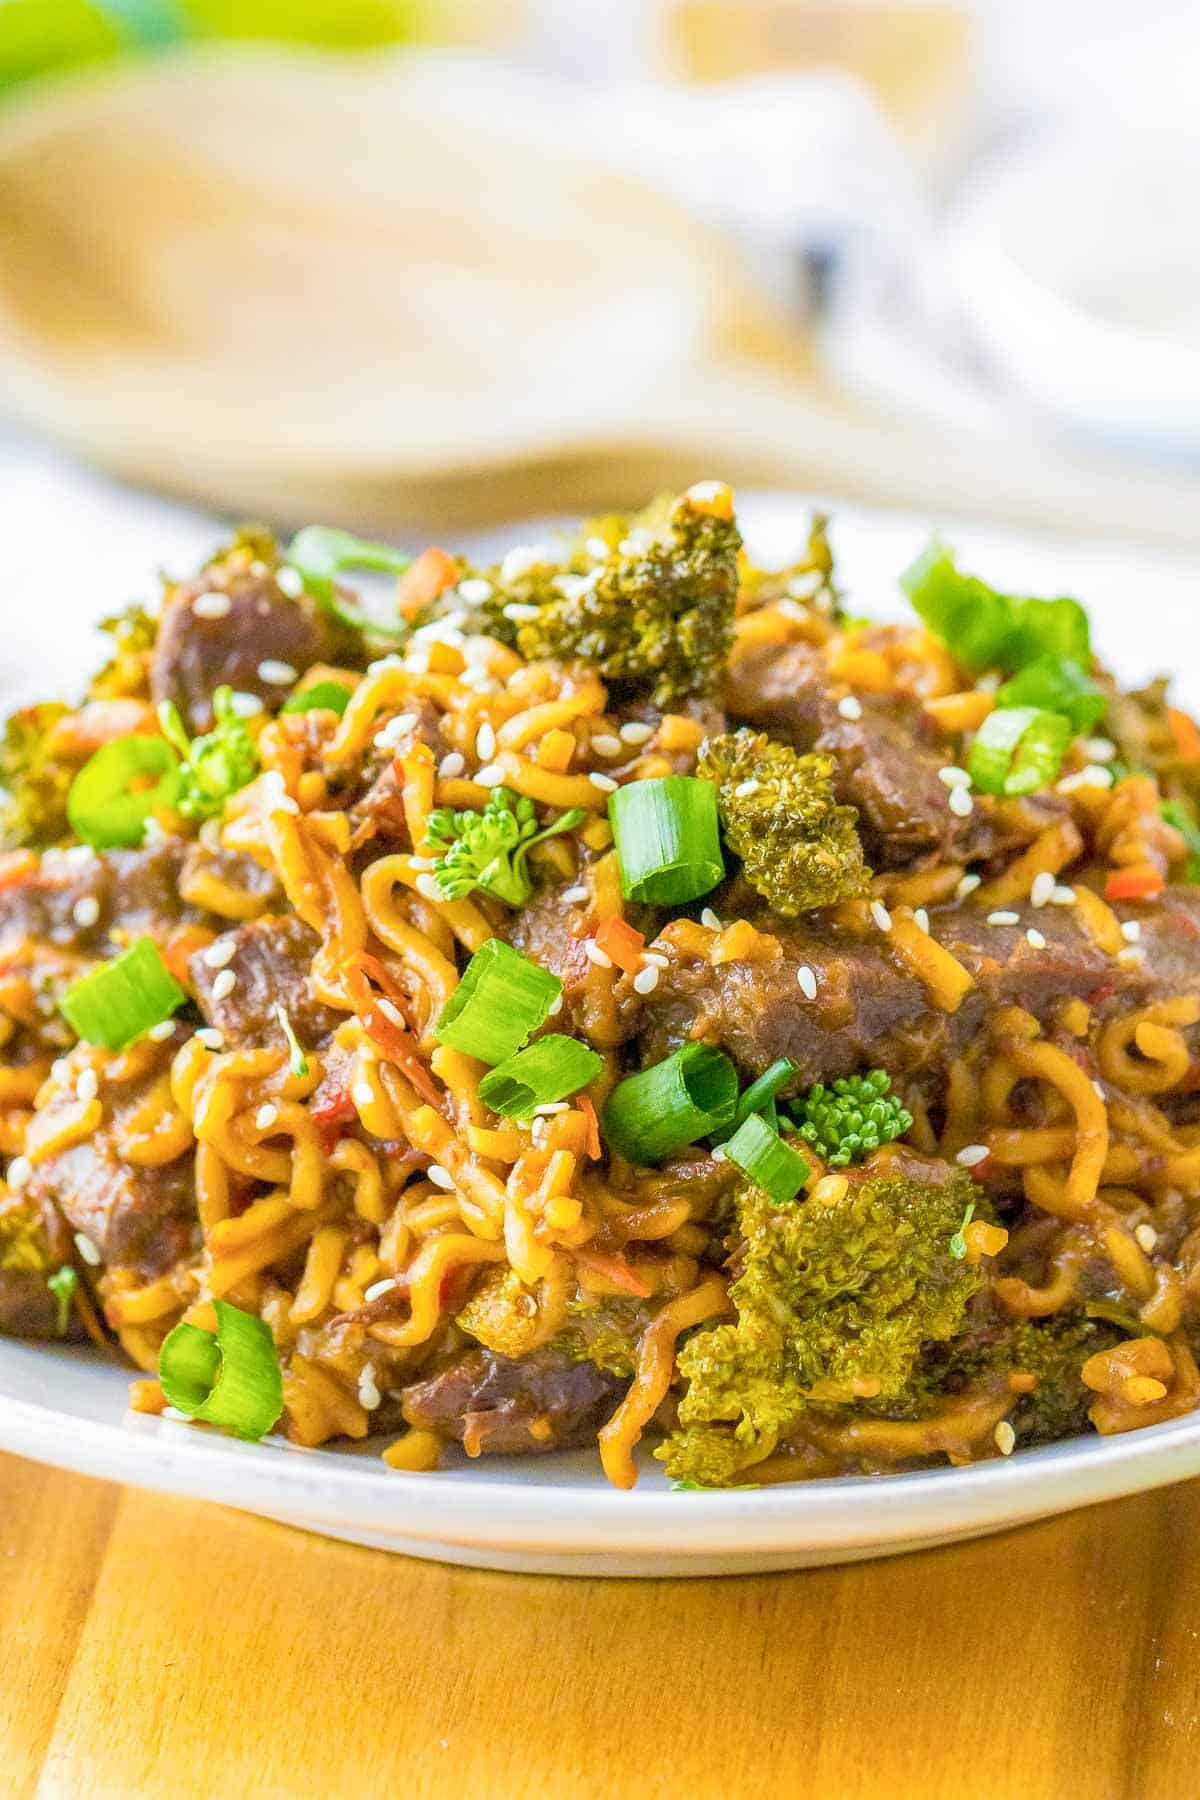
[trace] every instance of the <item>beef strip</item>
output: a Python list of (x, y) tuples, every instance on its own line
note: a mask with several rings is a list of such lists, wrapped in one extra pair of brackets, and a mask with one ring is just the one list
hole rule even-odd
[(725, 702), (734, 721), (753, 724), (804, 752), (819, 751), (834, 756), (837, 798), (856, 807), (868, 860), (874, 868), (898, 867), (932, 853), (951, 860), (975, 861), (1015, 849), (1069, 809), (1059, 796), (1045, 796), (1037, 808), (999, 806), (987, 797), (977, 796), (973, 812), (963, 819), (949, 809), (949, 792), (938, 775), (947, 760), (934, 728), (917, 699), (903, 695), (861, 696), (859, 719), (844, 719), (828, 686), (828, 673), (820, 653), (804, 643), (754, 649), (735, 660), (727, 679)]
[[(96, 852), (86, 850), (46, 851), (30, 876), (0, 891), (0, 949), (11, 947), (25, 938), (39, 939), (80, 954), (104, 954), (114, 925), (135, 935), (178, 923), (188, 913), (179, 891), (184, 845), (170, 842), (149, 849)], [(95, 919), (90, 918), (92, 901), (97, 906)]]
[(450, 751), (451, 745), (441, 734), (439, 710), (427, 698), (421, 697), (405, 707), (405, 712), (413, 721), (411, 730), (391, 743), (383, 763), (368, 763), (363, 779), (349, 801), (348, 810), (357, 827), (356, 841), (362, 843), (377, 835), (407, 841), (408, 827), (402, 800), (404, 777), (398, 757), (414, 743), (424, 743), (439, 761)]
[(556, 1450), (590, 1442), (616, 1408), (627, 1384), (586, 1361), (578, 1361), (546, 1347), (516, 1361), (479, 1348), (467, 1351), (439, 1373), (404, 1389), (403, 1414), (409, 1425), (438, 1431), (462, 1441), (470, 1454), (526, 1454)]
[(130, 1269), (146, 1281), (165, 1271), (190, 1250), (195, 1232), (194, 1158), (191, 1151), (162, 1167), (133, 1165), (123, 1151), (123, 1124), (143, 1104), (153, 1083), (168, 1067), (182, 1039), (182, 1030), (157, 1048), (150, 1070), (133, 1081), (118, 1084), (109, 1079), (103, 1084), (104, 1118), (99, 1127), (83, 1140), (36, 1160), (38, 1141), (50, 1137), (64, 1116), (79, 1106), (71, 1082), (34, 1117), (28, 1146), (35, 1159), (33, 1173), (24, 1194), (44, 1210), (56, 1208), (74, 1231), (86, 1235), (106, 1265)]
[[(226, 933), (216, 941), (222, 952), (233, 950), (228, 960), (218, 960), (215, 946), (194, 955), (188, 968), (206, 1023), (222, 1032), (229, 1047), (286, 1043), (277, 1010), (284, 1006), (302, 1046), (315, 1047), (327, 1041), (344, 1016), (320, 1003), (309, 972), (320, 943), (316, 935), (300, 918), (290, 914), (265, 916)], [(227, 969), (236, 978), (231, 991), (215, 999), (213, 986)]]
[[(931, 1003), (923, 985), (889, 954), (886, 933), (876, 931), (863, 938), (759, 915), (758, 925), (779, 935), (784, 954), (775, 962), (731, 962), (714, 968), (699, 960), (672, 965), (644, 1004), (639, 1044), (643, 1064), (651, 1064), (694, 1035), (723, 1046), (747, 1074), (762, 1073), (777, 1057), (791, 1057), (798, 1064), (797, 1089), (873, 1066), (884, 1066), (896, 1077), (941, 1073), (999, 1006), (1016, 1003), (1046, 1022), (1058, 1002), (1078, 994), (1102, 1017), (1163, 995), (1200, 990), (1200, 889), (1169, 889), (1154, 908), (1141, 910), (1143, 965), (1119, 964), (1090, 941), (1073, 908), (1021, 906), (1015, 925), (992, 925), (983, 909), (947, 908), (931, 913), (931, 934), (963, 963), (977, 982), (956, 1013), (946, 1014)], [(817, 979), (817, 997), (809, 1002), (801, 995), (796, 972), (807, 964)], [(1045, 949), (1031, 946), (1025, 934), (1032, 925), (1045, 938)]]
[[(307, 594), (294, 598), (283, 592), (272, 574), (217, 567), (172, 590), (162, 614), (149, 674), (154, 702), (174, 701), (191, 733), (206, 732), (213, 724), (212, 695), (222, 685), (260, 697), (267, 709), (276, 710), (292, 686), (294, 677), (273, 680), (259, 672), (265, 664), (284, 664), (299, 676), (316, 663), (335, 659), (338, 650), (335, 631)], [(215, 590), (229, 597), (230, 609), (221, 617), (198, 616), (193, 601)]]

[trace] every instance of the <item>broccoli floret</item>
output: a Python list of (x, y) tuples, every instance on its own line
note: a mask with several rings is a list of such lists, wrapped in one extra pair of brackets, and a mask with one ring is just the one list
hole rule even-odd
[(480, 630), (518, 649), (527, 660), (551, 659), (592, 663), (607, 681), (650, 684), (654, 703), (666, 707), (715, 687), (729, 654), (736, 601), (740, 540), (727, 487), (703, 483), (671, 503), (659, 502), (633, 518), (592, 521), (565, 554), (522, 564), (511, 557), (487, 572), (487, 599), (475, 601), (469, 581), (450, 591), (433, 611), (464, 613), (463, 585), (468, 589), (465, 629)]
[(430, 843), (441, 852), (434, 864), (434, 873), (443, 894), (450, 900), (461, 899), (478, 887), (516, 909), (526, 904), (534, 889), (525, 864), (529, 851), (536, 843), (574, 828), (585, 819), (582, 809), (571, 809), (539, 831), (533, 801), (501, 785), (493, 790), (484, 811), (437, 809), (428, 816), (427, 833)]
[(5, 792), (5, 803), (0, 816), (0, 843), (4, 848), (45, 847), (63, 839), (69, 832), (66, 810), (67, 794), (79, 764), (63, 759), (52, 747), (52, 730), (71, 710), (63, 704), (50, 702), (21, 709), (8, 719), (0, 752), (0, 786)]
[(863, 1075), (837, 1079), (830, 1085), (816, 1084), (793, 1109), (800, 1136), (818, 1150), (830, 1167), (839, 1168), (860, 1161), (880, 1147), (901, 1137), (912, 1125), (914, 1119), (891, 1090), (890, 1076), (880, 1068)]
[(258, 751), (244, 719), (237, 713), (232, 689), (223, 685), (213, 695), (214, 728), (209, 733), (190, 741), (175, 703), (163, 701), (158, 713), (164, 734), (182, 758), (180, 794), (174, 805), (183, 817), (200, 821), (220, 814), (227, 799), (253, 781), (261, 766)]
[(149, 687), (149, 660), (157, 638), (158, 622), (142, 605), (134, 604), (121, 613), (101, 620), (100, 628), (113, 640), (113, 652), (108, 662), (93, 679), (89, 686), (89, 696), (98, 699), (145, 697)]
[(804, 910), (831, 905), (864, 892), (869, 878), (856, 828), (857, 810), (836, 802), (832, 784), (834, 760), (823, 754), (804, 754), (745, 728), (709, 739), (701, 746), (697, 774), (717, 784), (720, 817), (729, 846), (741, 858), (746, 879), (777, 913), (790, 918)]
[(950, 1255), (949, 1242), (975, 1189), (964, 1170), (936, 1185), (901, 1177), (867, 1178), (832, 1206), (810, 1202), (776, 1209), (752, 1186), (739, 1191), (740, 1273), (730, 1290), (738, 1319), (697, 1332), (679, 1352), (679, 1369), (687, 1384), (679, 1409), (679, 1428), (659, 1453), (672, 1477), (721, 1486), (788, 1434), (809, 1404), (864, 1397), (884, 1402), (902, 1395), (913, 1377), (924, 1344), (950, 1340), (962, 1331), (967, 1304), (984, 1284), (982, 1269)]

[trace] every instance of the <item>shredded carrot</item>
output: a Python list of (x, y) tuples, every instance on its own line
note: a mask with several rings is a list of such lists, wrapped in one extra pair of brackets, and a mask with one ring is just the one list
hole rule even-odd
[(1167, 708), (1167, 717), (1170, 728), (1179, 756), (1187, 761), (1200, 759), (1200, 729), (1189, 715), (1176, 708)]
[(381, 1011), (378, 1005), (372, 1005), (361, 1017), (364, 1030), (389, 1061), (398, 1067), (420, 1095), (433, 1106), (440, 1106), (442, 1096), (429, 1074), (427, 1066), (421, 1059), (416, 1040), (406, 1031), (400, 1028)]
[(640, 967), (645, 944), (644, 935), (618, 917), (607, 917), (595, 932), (595, 941), (598, 947), (607, 954), (615, 965), (627, 973), (635, 973)]
[(0, 892), (19, 884), (36, 874), (38, 867), (38, 859), (31, 850), (17, 850), (0, 855)]
[(640, 1298), (648, 1298), (652, 1290), (636, 1273), (623, 1256), (587, 1249), (579, 1249), (574, 1252), (576, 1262), (583, 1268), (608, 1281), (619, 1290)]
[(449, 586), (458, 581), (459, 569), (456, 560), (443, 550), (432, 545), (421, 553), (400, 578), (397, 591), (397, 606), (402, 617), (409, 620), (431, 603)]
[(214, 941), (214, 932), (203, 927), (187, 925), (176, 929), (170, 933), (162, 950), (163, 959), (170, 973), (183, 985), (191, 988), (189, 965), (193, 956)]
[(586, 1156), (592, 1160), (599, 1160), (602, 1153), (598, 1119), (595, 1106), (589, 1096), (582, 1094), (576, 1098), (575, 1105), (588, 1119), (588, 1133), (586, 1147)]
[(1147, 899), (1158, 897), (1165, 885), (1165, 879), (1161, 871), (1152, 864), (1142, 863), (1115, 870), (1106, 878), (1104, 894), (1108, 901)]

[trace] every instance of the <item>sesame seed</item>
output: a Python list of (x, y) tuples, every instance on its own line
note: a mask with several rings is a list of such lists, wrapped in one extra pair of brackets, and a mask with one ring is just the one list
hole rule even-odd
[(393, 1276), (388, 1276), (377, 1281), (366, 1288), (363, 1295), (364, 1300), (369, 1302), (381, 1297), (396, 1288), (399, 1280)]
[(225, 1041), (223, 1033), (219, 1029), (206, 1027), (198, 1030), (195, 1034), (196, 1038), (205, 1048), (215, 1052), (221, 1051), (224, 1047)]
[(748, 797), (758, 792), (761, 784), (756, 778), (750, 778), (741, 782), (734, 788), (735, 797)]
[(1044, 935), (1035, 928), (1031, 927), (1026, 930), (1025, 936), (1030, 947), (1036, 950), (1044, 950), (1047, 946), (1047, 941)]
[(148, 1039), (159, 1044), (167, 1041), (174, 1036), (175, 1025), (173, 1019), (166, 1019), (152, 1027), (147, 1034)]
[(1041, 908), (1052, 900), (1057, 885), (1053, 872), (1041, 871), (1034, 877), (1030, 891), (1030, 902), (1036, 908)]
[(955, 786), (950, 791), (948, 797), (948, 807), (952, 813), (961, 818), (965, 818), (971, 815), (974, 809), (974, 800), (969, 790), (961, 786)]
[(493, 585), (485, 578), (471, 577), (460, 581), (457, 587), (458, 596), (469, 603), (484, 602), (493, 596)]
[(945, 765), (938, 770), (938, 778), (948, 789), (960, 786), (969, 788), (972, 784), (972, 778), (968, 771), (956, 765)]
[(395, 716), (374, 735), (372, 742), (375, 747), (385, 751), (394, 750), (402, 739), (414, 729), (419, 722), (419, 715), (413, 712), (406, 712)]
[(611, 957), (593, 940), (589, 939), (584, 942), (585, 955), (597, 967), (609, 969), (613, 966)]
[(688, 488), (685, 498), (701, 504), (711, 503), (719, 498), (724, 491), (726, 484), (719, 479), (704, 479), (693, 484)]
[(435, 1185), (447, 1191), (453, 1191), (455, 1187), (454, 1179), (447, 1169), (439, 1163), (434, 1162), (430, 1165), (427, 1171), (428, 1179)]
[(479, 726), (475, 740), (475, 752), (481, 763), (487, 764), (495, 754), (496, 746), (496, 734), (493, 726), (485, 721)]
[(487, 787), (494, 787), (502, 784), (505, 780), (505, 770), (498, 765), (493, 763), (485, 766), (477, 771), (473, 778), (477, 784)]
[(891, 931), (892, 921), (890, 913), (880, 900), (872, 900), (870, 907), (871, 916), (878, 928), (882, 931)]
[(662, 970), (669, 968), (671, 959), (664, 953), (646, 949), (642, 954), (642, 964), (651, 964)]
[(652, 724), (636, 721), (631, 721), (622, 725), (619, 730), (619, 735), (626, 744), (636, 747), (643, 745), (653, 736), (656, 728)]
[(620, 784), (612, 777), (599, 772), (590, 772), (587, 778), (590, 783), (600, 791), (608, 793), (615, 792)]
[(1016, 1441), (1016, 1436), (1013, 1426), (1006, 1420), (1002, 1420), (996, 1425), (993, 1435), (996, 1445), (1002, 1456), (1006, 1457), (1012, 1454)]
[(70, 848), (63, 853), (65, 861), (72, 867), (88, 866), (95, 856), (95, 852), (90, 845), (78, 845)]
[(1095, 1093), (1102, 1101), (1106, 1101), (1107, 1097), (1103, 1086), (1100, 1080), (1093, 1078), (1091, 1084)]
[(238, 980), (237, 974), (231, 969), (227, 968), (220, 971), (215, 978), (212, 985), (211, 994), (213, 1002), (219, 1002), (229, 997), (236, 988)]
[(351, 1097), (356, 1107), (365, 1108), (374, 1104), (375, 1096), (373, 1087), (368, 1081), (360, 1080), (353, 1085), (351, 1092)]
[(72, 910), (72, 916), (75, 923), (84, 929), (89, 929), (97, 923), (100, 915), (100, 902), (95, 896), (84, 896), (77, 901)]
[(535, 1115), (542, 1117), (548, 1117), (555, 1116), (571, 1109), (568, 1101), (557, 1101), (538, 1104), (533, 1110)]
[(962, 876), (957, 885), (955, 895), (957, 899), (963, 900), (976, 890), (981, 884), (982, 877), (975, 873), (967, 873)]
[(1122, 965), (1130, 967), (1141, 966), (1145, 961), (1145, 950), (1135, 945), (1127, 945), (1118, 952), (1116, 961)]
[(974, 1167), (986, 1160), (990, 1153), (988, 1146), (981, 1144), (969, 1144), (956, 1153), (955, 1162), (961, 1166), (969, 1168)]
[(17, 1156), (12, 1159), (9, 1166), (7, 1176), (7, 1183), (10, 1190), (17, 1192), (23, 1189), (31, 1179), (33, 1172), (33, 1166), (30, 1160), (24, 1156)]
[(509, 602), (502, 609), (503, 616), (513, 622), (520, 623), (527, 622), (537, 618), (541, 609), (533, 604), (517, 602)]
[(1137, 1242), (1146, 1254), (1150, 1254), (1154, 1249), (1158, 1239), (1158, 1235), (1154, 1227), (1144, 1221), (1135, 1228), (1134, 1235)]
[(1142, 930), (1141, 923), (1136, 920), (1129, 920), (1121, 924), (1121, 935), (1129, 943), (1136, 943), (1140, 939)]
[(258, 664), (257, 673), (260, 680), (269, 685), (276, 686), (289, 686), (297, 680), (297, 671), (293, 665), (280, 659), (268, 658)]
[(79, 1099), (85, 1103), (89, 1103), (97, 1097), (99, 1089), (99, 1079), (97, 1071), (93, 1068), (86, 1068), (80, 1075), (76, 1084), (76, 1092)]
[(620, 737), (610, 733), (600, 733), (592, 736), (590, 741), (591, 747), (597, 754), (609, 758), (617, 757), (622, 754), (623, 747)]
[(418, 893), (431, 902), (440, 903), (446, 898), (437, 879), (434, 875), (422, 872), (416, 876), (415, 886)]
[(235, 691), (232, 695), (229, 704), (234, 715), (244, 720), (256, 716), (264, 710), (263, 702), (260, 696), (242, 691)]
[(561, 896), (562, 901), (567, 904), (572, 904), (584, 902), (589, 898), (589, 890), (587, 886), (580, 884), (566, 889)]
[(609, 545), (606, 540), (596, 535), (587, 538), (585, 542), (585, 550), (592, 559), (598, 561), (606, 561), (610, 553)]
[(357, 1392), (360, 1405), (368, 1412), (376, 1409), (382, 1404), (382, 1396), (377, 1384), (373, 1364), (367, 1363), (358, 1377)]
[(225, 969), (233, 960), (237, 952), (237, 946), (232, 936), (217, 940), (202, 952), (202, 960), (208, 969), (217, 970)]
[(196, 596), (191, 603), (191, 610), (194, 616), (203, 620), (214, 621), (227, 617), (232, 609), (232, 600), (228, 594), (211, 591)]
[(550, 1003), (547, 1009), (547, 1017), (556, 1017), (561, 1013), (564, 1003), (564, 996), (560, 991)]
[(1056, 885), (1051, 895), (1051, 902), (1057, 906), (1071, 906), (1077, 903), (1075, 889), (1068, 885)]
[(1106, 764), (1112, 762), (1117, 756), (1117, 747), (1114, 742), (1102, 737), (1096, 737), (1085, 740), (1084, 748), (1092, 764)]
[(460, 752), (452, 751), (443, 757), (438, 767), (438, 776), (443, 779), (452, 779), (461, 775), (465, 768), (465, 758)]
[(929, 934), (930, 930), (930, 924), (929, 915), (927, 909), (923, 907), (919, 907), (914, 910), (914, 921), (924, 933)]
[(400, 1029), (407, 1029), (407, 1023), (399, 1008), (390, 999), (382, 998), (376, 1002), (378, 1012)]
[(276, 575), (276, 584), (283, 593), (294, 598), (298, 597), (304, 590), (303, 578), (297, 569), (285, 564), (278, 571)]
[(723, 929), (722, 922), (719, 917), (711, 907), (705, 907), (701, 914), (701, 924), (712, 931), (719, 932)]
[(279, 1115), (278, 1107), (271, 1103), (263, 1104), (258, 1110), (255, 1119), (256, 1128), (265, 1132), (270, 1130), (277, 1123)]
[(988, 914), (986, 922), (990, 925), (996, 926), (1009, 925), (1018, 925), (1021, 919), (1018, 912), (1006, 910), (997, 910)]
[(1093, 762), (1080, 771), (1065, 777), (1056, 784), (1056, 789), (1059, 793), (1068, 794), (1086, 786), (1109, 787), (1113, 784), (1113, 775), (1111, 770)]
[(853, 722), (860, 721), (863, 715), (860, 701), (854, 695), (847, 695), (838, 702), (837, 711), (842, 718)]
[(815, 999), (818, 987), (817, 979), (815, 973), (809, 965), (800, 965), (796, 972), (798, 984), (806, 999), (811, 1000)]
[(81, 1259), (90, 1266), (94, 1267), (99, 1266), (102, 1260), (100, 1251), (90, 1237), (81, 1232), (76, 1232), (73, 1237)]
[(553, 555), (548, 545), (536, 543), (515, 546), (506, 553), (500, 565), (501, 578), (505, 583), (515, 581), (535, 568), (553, 562)]
[(713, 1148), (710, 1153), (712, 1160), (720, 1162), (727, 1160), (727, 1154), (723, 1145), (718, 1145)]
[(640, 969), (634, 976), (632, 983), (634, 990), (641, 995), (647, 995), (653, 992), (659, 982), (661, 970), (652, 963)]

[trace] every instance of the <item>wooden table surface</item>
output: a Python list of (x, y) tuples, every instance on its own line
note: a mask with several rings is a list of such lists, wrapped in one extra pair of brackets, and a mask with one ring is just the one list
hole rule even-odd
[(339, 1545), (222, 1509), (139, 1493), (0, 1457), (0, 1791), (6, 1796), (356, 1796), (523, 1800), (544, 1796), (708, 1800), (808, 1795), (933, 1800), (1181, 1800), (1200, 1787), (1200, 1482), (1082, 1512), (979, 1543), (841, 1569), (709, 1581), (570, 1581), (466, 1571)]

